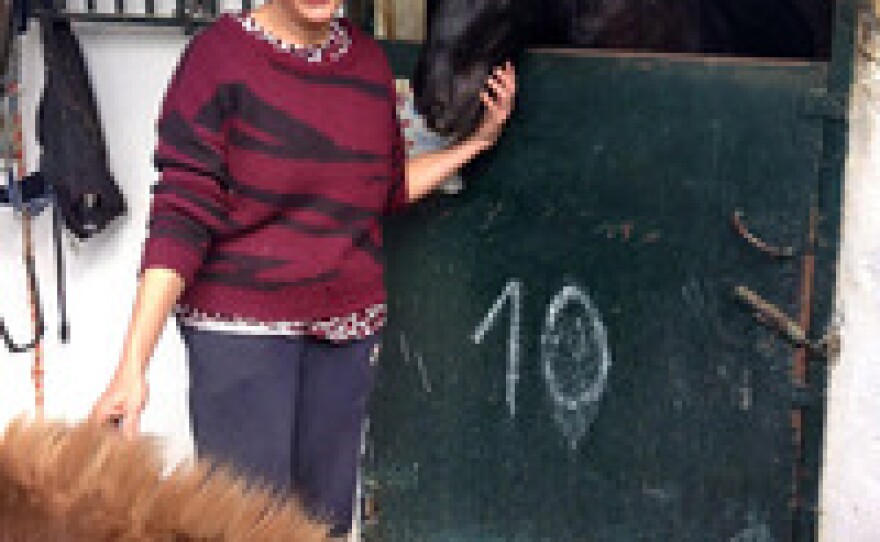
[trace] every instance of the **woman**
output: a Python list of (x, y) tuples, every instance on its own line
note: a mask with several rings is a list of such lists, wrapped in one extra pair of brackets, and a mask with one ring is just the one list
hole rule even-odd
[(168, 316), (175, 312), (187, 350), (190, 373), (190, 408), (197, 451), (232, 463), (276, 486), (295, 489), (313, 511), (332, 521), (334, 535), (344, 535), (350, 528), (362, 423), (385, 313), (380, 218), (422, 197), (465, 163), (495, 143), (514, 105), (515, 75), (509, 63), (489, 77), (482, 99), (487, 113), (475, 133), (448, 148), (407, 160), (395, 114), (392, 75), (380, 46), (338, 14), (341, 0), (274, 0), (249, 13), (222, 16), (190, 42), (167, 90), (158, 124), (159, 140), (154, 159), (162, 177), (155, 188), (134, 310), (116, 372), (91, 413), (98, 422), (121, 420), (124, 433), (135, 434), (147, 397), (146, 367)]

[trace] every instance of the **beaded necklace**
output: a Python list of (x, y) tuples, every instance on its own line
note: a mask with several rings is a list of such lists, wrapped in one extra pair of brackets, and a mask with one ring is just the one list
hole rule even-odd
[(238, 19), (244, 29), (280, 49), (300, 57), (309, 62), (321, 62), (326, 60), (335, 61), (342, 57), (349, 49), (351, 45), (351, 38), (348, 32), (338, 19), (334, 19), (330, 24), (330, 32), (326, 39), (318, 44), (297, 44), (283, 41), (270, 33), (248, 13), (239, 15)]

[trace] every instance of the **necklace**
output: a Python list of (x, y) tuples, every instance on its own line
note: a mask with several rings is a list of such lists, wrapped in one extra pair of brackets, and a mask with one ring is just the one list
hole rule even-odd
[(351, 45), (351, 38), (348, 32), (338, 19), (334, 19), (330, 24), (329, 34), (320, 44), (299, 44), (283, 41), (270, 33), (249, 14), (242, 14), (238, 18), (244, 29), (280, 49), (302, 58), (308, 62), (321, 62), (327, 60), (334, 61), (339, 59), (347, 52)]

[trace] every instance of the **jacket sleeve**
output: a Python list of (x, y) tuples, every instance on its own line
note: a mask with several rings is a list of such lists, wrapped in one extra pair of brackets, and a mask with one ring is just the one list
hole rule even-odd
[(147, 234), (143, 249), (140, 271), (150, 268), (174, 269), (181, 277), (189, 285), (203, 263), (212, 239), (235, 227), (231, 219), (226, 158), (225, 122), (231, 112), (231, 103), (220, 81), (216, 50), (212, 56), (209, 46), (201, 42), (201, 35), (194, 38), (183, 54), (166, 91), (157, 122), (158, 139), (154, 155), (154, 163), (159, 173), (159, 181), (153, 186)]

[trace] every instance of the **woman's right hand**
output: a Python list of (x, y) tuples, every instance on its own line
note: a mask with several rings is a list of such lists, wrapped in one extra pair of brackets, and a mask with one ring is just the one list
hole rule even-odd
[(141, 371), (118, 371), (94, 405), (90, 416), (91, 420), (101, 425), (114, 424), (119, 426), (125, 436), (132, 437), (138, 434), (141, 414), (146, 404), (148, 397), (148, 386), (145, 374)]
[(183, 290), (184, 282), (173, 269), (149, 268), (143, 272), (138, 288), (132, 316), (116, 372), (105, 390), (93, 406), (90, 418), (100, 424), (121, 423), (122, 432), (129, 437), (136, 435), (139, 429), (140, 417), (148, 398), (148, 387), (146, 377), (147, 365), (173, 306)]

